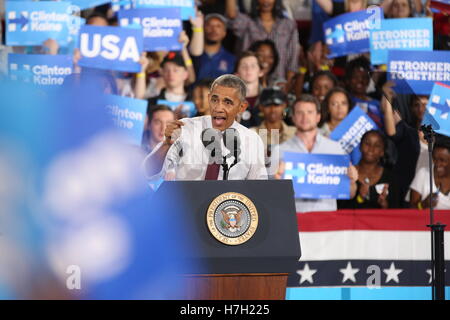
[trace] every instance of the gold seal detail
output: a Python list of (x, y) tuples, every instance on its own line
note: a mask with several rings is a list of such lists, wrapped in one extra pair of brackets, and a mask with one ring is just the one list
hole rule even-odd
[(254, 204), (247, 196), (234, 192), (228, 192), (217, 196), (211, 203), (208, 208), (206, 216), (206, 220), (209, 231), (218, 241), (228, 245), (239, 245), (249, 240), (254, 234), (258, 225), (258, 214)]

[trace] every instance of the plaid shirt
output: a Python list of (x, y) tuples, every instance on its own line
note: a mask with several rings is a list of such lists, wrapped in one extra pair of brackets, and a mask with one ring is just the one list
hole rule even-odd
[(287, 71), (297, 72), (298, 66), (299, 46), (300, 48), (299, 41), (298, 32), (296, 24), (293, 20), (285, 18), (276, 18), (275, 22), (270, 33), (266, 32), (260, 19), (253, 20), (248, 15), (238, 12), (236, 18), (230, 21), (230, 27), (238, 38), (239, 37), (242, 41), (242, 51), (247, 50), (252, 43), (256, 41), (268, 39), (272, 40), (275, 44), (280, 58), (278, 65), (274, 72), (274, 77), (281, 78), (286, 78)]

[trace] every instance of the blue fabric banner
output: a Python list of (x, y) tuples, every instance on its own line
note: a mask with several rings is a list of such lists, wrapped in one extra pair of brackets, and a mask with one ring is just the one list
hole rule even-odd
[(135, 8), (181, 8), (181, 16), (182, 20), (189, 20), (190, 17), (195, 17), (195, 8), (193, 0), (135, 0)]
[(141, 9), (120, 10), (118, 14), (119, 20), (122, 27), (132, 26), (136, 25), (142, 27), (144, 42), (144, 51), (178, 51), (182, 49), (182, 44), (178, 41), (179, 35), (182, 30), (182, 22), (179, 8), (156, 8), (152, 9), (146, 8)]
[(27, 54), (8, 54), (8, 64), (9, 76), (11, 80), (17, 80), (45, 87), (62, 85), (66, 76), (71, 74), (73, 65), (72, 56), (66, 55), (49, 55)]
[(114, 125), (130, 144), (141, 146), (141, 144), (147, 107), (147, 101), (138, 99), (114, 95), (106, 95), (107, 111), (113, 118)]
[(369, 32), (373, 25), (377, 25), (383, 17), (382, 9), (377, 7), (370, 10), (363, 10), (355, 12), (347, 13), (338, 16), (327, 21), (323, 25), (326, 42), (330, 50), (329, 58), (333, 58), (353, 54), (368, 52), (370, 51), (369, 38), (370, 32)]
[(139, 62), (140, 56), (143, 51), (143, 38), (141, 29), (114, 27), (105, 27), (85, 25), (80, 28), (79, 48), (82, 57), (78, 63), (80, 66), (85, 67), (131, 72), (141, 72), (141, 66)]
[(61, 2), (43, 1), (39, 2), (23, 1), (8, 1), (6, 4), (6, 44), (12, 46), (29, 46), (42, 45), (43, 42), (50, 38), (58, 41), (59, 45), (63, 45), (67, 44), (69, 35), (69, 12), (70, 2)]
[(441, 82), (450, 86), (450, 51), (405, 51), (393, 50), (388, 52), (388, 80), (394, 80), (396, 84), (394, 89), (396, 93), (428, 95), (431, 93), (433, 86), (435, 82)]
[(415, 50), (429, 51), (433, 50), (433, 23), (431, 18), (405, 18), (403, 19), (386, 19), (381, 20), (380, 28), (373, 27), (370, 31), (370, 50), (371, 62), (373, 65), (384, 64), (388, 63), (388, 50), (404, 50), (417, 51)]
[(428, 103), (426, 107), (427, 111), (421, 124), (428, 125), (432, 124), (432, 128), (438, 133), (450, 137), (450, 121), (449, 117), (450, 107), (450, 87), (440, 83), (435, 83), (432, 90)]
[(350, 180), (347, 174), (349, 165), (349, 155), (343, 155), (309, 154), (304, 153), (284, 152), (283, 157), (285, 165), (284, 179), (292, 179), (296, 199), (297, 198), (312, 199), (349, 199), (350, 195)]

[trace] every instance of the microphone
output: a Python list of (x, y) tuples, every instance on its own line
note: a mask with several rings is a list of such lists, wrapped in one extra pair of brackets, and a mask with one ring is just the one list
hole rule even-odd
[[(223, 133), (223, 142), (225, 146), (230, 152), (224, 159), (224, 164), (222, 164), (224, 173), (223, 176), (223, 180), (228, 180), (229, 170), (240, 161), (239, 157), (241, 153), (241, 148), (240, 144), (241, 144), (239, 133), (235, 128), (227, 128)], [(226, 163), (226, 158), (232, 157), (231, 156), (235, 157), (233, 162), (229, 167), (227, 161)]]
[(222, 164), (222, 135), (220, 131), (216, 129), (212, 128), (207, 128), (202, 131), (201, 135), (201, 139), (204, 146), (208, 151), (209, 157), (209, 164), (214, 163)]
[(225, 146), (231, 153), (234, 157), (235, 158), (234, 163), (235, 164), (240, 161), (239, 157), (241, 153), (241, 148), (240, 144), (241, 144), (239, 133), (235, 128), (229, 128), (224, 131), (223, 136), (223, 141)]

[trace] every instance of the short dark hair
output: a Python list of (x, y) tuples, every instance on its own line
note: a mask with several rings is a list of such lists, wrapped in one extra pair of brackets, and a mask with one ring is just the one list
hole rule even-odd
[(435, 137), (435, 141), (433, 147), (433, 153), (435, 149), (440, 148), (447, 149), (449, 152), (450, 154), (450, 138), (442, 135), (440, 134), (436, 134)]
[(234, 72), (237, 73), (237, 71), (241, 62), (244, 58), (251, 57), (255, 57), (257, 61), (259, 68), (262, 69), (262, 65), (255, 52), (251, 51), (247, 50), (249, 51), (245, 51), (240, 54), (235, 64), (235, 67)]
[(153, 105), (148, 107), (147, 110), (148, 121), (151, 122), (152, 118), (153, 118), (154, 114), (160, 111), (169, 111), (173, 113), (175, 113), (174, 112), (171, 107), (163, 104), (159, 104), (157, 105)]
[(295, 112), (295, 107), (297, 104), (302, 102), (307, 103), (311, 103), (315, 104), (317, 113), (320, 113), (321, 111), (321, 106), (319, 100), (315, 97), (310, 94), (302, 94), (292, 105), (291, 110), (291, 114), (294, 114)]
[(370, 76), (371, 68), (371, 64), (369, 60), (365, 57), (361, 56), (357, 58), (350, 61), (347, 65), (345, 69), (345, 79), (346, 81), (350, 80), (353, 75), (354, 71), (357, 69), (362, 69), (367, 72), (367, 75)]
[(336, 76), (331, 72), (327, 70), (322, 70), (317, 72), (316, 72), (311, 79), (309, 84), (310, 86), (310, 90), (312, 93), (312, 89), (315, 81), (320, 77), (325, 76), (329, 78), (333, 83), (334, 87), (338, 85), (338, 80)]

